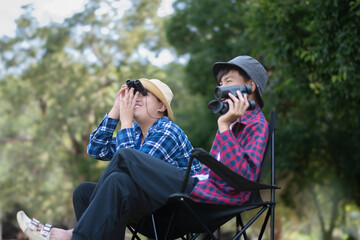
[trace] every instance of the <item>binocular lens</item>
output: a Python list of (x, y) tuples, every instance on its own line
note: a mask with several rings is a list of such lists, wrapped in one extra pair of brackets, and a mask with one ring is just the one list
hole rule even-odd
[(216, 87), (215, 90), (214, 94), (216, 99), (220, 99), (222, 95), (222, 90), (218, 87)]
[(146, 96), (148, 94), (147, 89), (145, 89), (140, 80), (127, 80), (126, 83), (129, 88), (134, 88), (134, 94), (138, 91), (144, 96)]
[(213, 111), (215, 113), (224, 114), (229, 110), (229, 106), (228, 103), (215, 100), (212, 100), (208, 105), (208, 109)]

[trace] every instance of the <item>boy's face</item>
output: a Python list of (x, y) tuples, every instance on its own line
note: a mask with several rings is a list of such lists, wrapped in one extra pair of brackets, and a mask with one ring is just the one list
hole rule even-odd
[(166, 110), (165, 106), (164, 105), (154, 94), (149, 91), (148, 90), (146, 97), (139, 93), (134, 109), (134, 117), (135, 121), (140, 122), (151, 121), (155, 118), (160, 118), (159, 112), (162, 112)]
[(219, 83), (220, 86), (224, 86), (239, 85), (245, 85), (245, 79), (240, 75), (239, 75), (238, 71), (234, 70), (230, 70), (227, 74), (223, 75)]

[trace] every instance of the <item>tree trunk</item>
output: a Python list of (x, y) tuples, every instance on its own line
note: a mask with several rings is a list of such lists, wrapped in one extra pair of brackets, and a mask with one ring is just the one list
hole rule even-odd
[(0, 219), (0, 239), (3, 239), (2, 228), (2, 219)]

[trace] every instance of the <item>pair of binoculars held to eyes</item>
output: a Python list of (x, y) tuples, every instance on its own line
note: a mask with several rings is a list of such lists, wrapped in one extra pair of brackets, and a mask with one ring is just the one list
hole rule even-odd
[(145, 89), (140, 80), (127, 80), (126, 83), (129, 89), (132, 88), (134, 88), (134, 94), (138, 91), (140, 93), (144, 96), (146, 96), (148, 94), (148, 90), (146, 89)]
[[(217, 86), (215, 89), (214, 93), (216, 100), (209, 101), (208, 108), (211, 110), (215, 113), (218, 113), (222, 115), (228, 112), (229, 108), (229, 104), (226, 102), (221, 101), (224, 99), (229, 99), (229, 93), (230, 93), (237, 97), (237, 91), (240, 91), (243, 95), (245, 94), (250, 95), (252, 90), (250, 85), (235, 85), (233, 86)], [(251, 100), (249, 102), (249, 106), (247, 110), (251, 110), (255, 109), (256, 104), (255, 101)]]

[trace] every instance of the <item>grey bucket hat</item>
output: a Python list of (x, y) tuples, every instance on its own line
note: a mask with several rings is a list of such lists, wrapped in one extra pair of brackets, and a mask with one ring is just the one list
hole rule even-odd
[(255, 83), (257, 87), (257, 91), (260, 98), (259, 101), (260, 108), (263, 108), (264, 105), (262, 97), (262, 93), (265, 87), (268, 77), (267, 71), (265, 69), (257, 60), (249, 56), (239, 56), (227, 62), (216, 62), (213, 66), (213, 74), (216, 80), (218, 74), (221, 69), (226, 66), (231, 66), (238, 67), (244, 70)]

